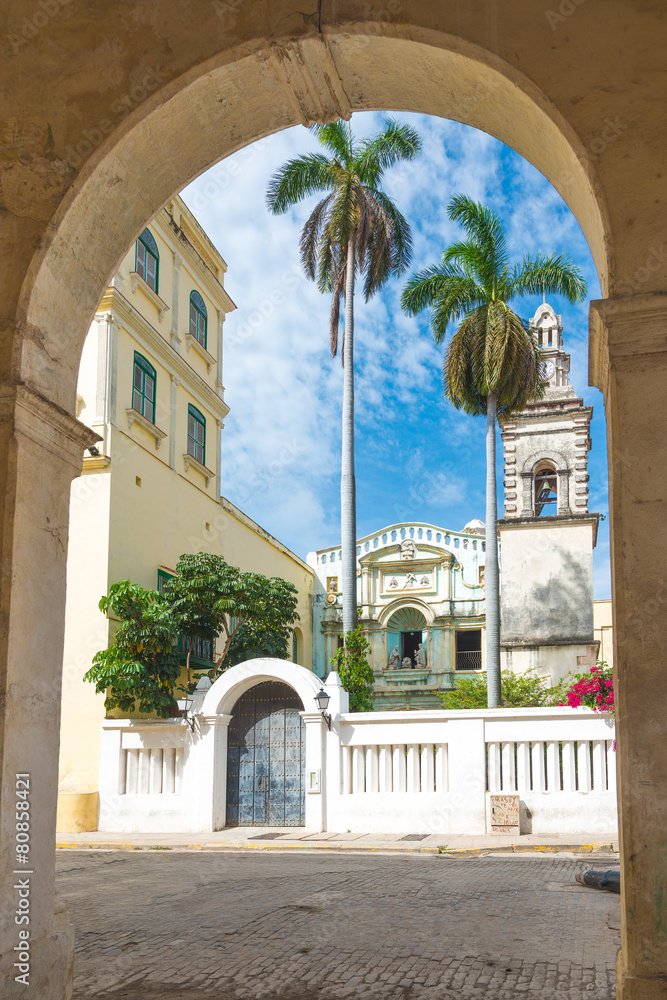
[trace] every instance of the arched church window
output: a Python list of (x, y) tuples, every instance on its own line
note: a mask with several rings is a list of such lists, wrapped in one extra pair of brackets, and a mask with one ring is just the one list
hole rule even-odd
[(427, 530), (427, 540), (429, 540), (429, 542), (432, 538), (432, 532), (431, 530)]
[(405, 539), (406, 535), (406, 531), (405, 528), (402, 528), (400, 533), (401, 535), (401, 539)]
[(323, 565), (326, 565), (327, 561), (327, 556), (325, 555), (323, 555), (321, 560)]
[(334, 553), (332, 553), (330, 559), (331, 562), (334, 563), (336, 559), (336, 554)]
[(535, 512), (536, 516), (555, 514), (557, 513), (557, 475), (555, 471), (548, 467), (541, 467), (535, 474)]
[(476, 540), (473, 540), (472, 542), (472, 546), (473, 550), (476, 550), (477, 548), (477, 544)]
[[(440, 533), (437, 533), (436, 536), (436, 542), (439, 543), (441, 542), (441, 537), (442, 537)], [(446, 540), (447, 542), (447, 539)]]
[(387, 533), (384, 533), (382, 536), (382, 540), (383, 544), (386, 544), (388, 539), (388, 537)]
[(454, 544), (456, 548), (459, 548), (460, 542), (459, 538), (458, 537), (454, 539)]
[(392, 541), (396, 541), (397, 539), (397, 533), (394, 529), (391, 534)]

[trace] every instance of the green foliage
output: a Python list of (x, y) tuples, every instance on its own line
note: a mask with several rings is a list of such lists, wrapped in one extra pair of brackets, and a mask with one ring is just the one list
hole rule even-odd
[(364, 294), (366, 302), (391, 276), (401, 274), (411, 259), (412, 244), (409, 224), (380, 187), (384, 171), (400, 161), (413, 160), (421, 150), (421, 139), (412, 127), (387, 120), (381, 133), (356, 143), (349, 123), (340, 120), (330, 124), (313, 126), (312, 131), (330, 156), (323, 153), (302, 155), (285, 163), (271, 179), (267, 194), (268, 207), (273, 214), (282, 214), (300, 201), (316, 193), (327, 195), (315, 207), (304, 226), (300, 242), (302, 263), (307, 276), (316, 282), (319, 290), (333, 295), (330, 330), (332, 357), (337, 353), (340, 302), (345, 293), (345, 278), (349, 248), (353, 247), (355, 268), (364, 279)]
[[(521, 674), (503, 670), (501, 688), (502, 692), (501, 707), (541, 707), (560, 705), (564, 696), (564, 681), (553, 687), (549, 687), (547, 678), (537, 676), (532, 669)], [(453, 690), (437, 692), (443, 707), (447, 709), (479, 709), (487, 707), (487, 680), (486, 673), (480, 673), (473, 676), (460, 676), (456, 678), (456, 686)]]
[(564, 256), (539, 254), (514, 264), (510, 263), (504, 229), (500, 220), (492, 211), (460, 193), (452, 198), (448, 207), (449, 219), (462, 223), (467, 239), (452, 244), (443, 251), (440, 262), (412, 275), (402, 294), (402, 306), (409, 315), (415, 315), (427, 307), (431, 307), (430, 326), (436, 344), (442, 341), (451, 322), (462, 320), (449, 345), (443, 366), (444, 394), (455, 406), (475, 415), (484, 414), (489, 393), (497, 393), (497, 415), (512, 413), (523, 408), (529, 400), (539, 399), (545, 392), (539, 374), (540, 351), (534, 334), (506, 304), (514, 298), (537, 293), (554, 293), (562, 295), (572, 302), (580, 301), (586, 293), (586, 284), (579, 268)]
[(331, 668), (338, 673), (343, 687), (349, 694), (351, 711), (355, 712), (372, 711), (372, 698), (369, 686), (374, 682), (374, 676), (368, 660), (370, 653), (370, 646), (361, 629), (361, 625), (346, 633), (345, 640), (345, 646), (331, 656)]
[(245, 597), (248, 610), (231, 642), (225, 663), (229, 666), (256, 657), (266, 657), (289, 658), (288, 644), (292, 641), (294, 623), (299, 617), (296, 611), (298, 600), (298, 592), (295, 586), (279, 577), (267, 578), (258, 574), (244, 574), (247, 578)]
[(173, 691), (180, 674), (179, 636), (190, 637), (186, 645), (187, 691), (192, 692), (203, 671), (190, 671), (190, 662), (194, 638), (215, 641), (220, 634), (224, 637), (222, 653), (207, 672), (212, 681), (228, 666), (255, 656), (286, 657), (288, 643), (297, 614), (298, 591), (294, 585), (278, 577), (269, 578), (228, 565), (222, 556), (206, 553), (181, 555), (176, 568), (176, 576), (168, 582), (162, 594), (131, 584), (129, 580), (114, 584), (99, 604), (100, 610), (121, 620), (112, 645), (96, 654), (85, 679), (95, 684), (97, 692), (107, 692), (105, 707), (130, 712), (137, 706), (142, 713), (155, 712), (160, 718), (168, 717), (174, 704)]
[(168, 601), (156, 592), (145, 589), (126, 580), (112, 585), (108, 595), (99, 601), (100, 610), (121, 619), (111, 647), (95, 654), (91, 669), (84, 675), (84, 679), (93, 683), (98, 693), (106, 692), (105, 709), (110, 710), (118, 708), (125, 712), (133, 711), (137, 701), (140, 712), (155, 712), (161, 718), (169, 717), (173, 701), (172, 689), (180, 674), (180, 660), (177, 647), (178, 631)]

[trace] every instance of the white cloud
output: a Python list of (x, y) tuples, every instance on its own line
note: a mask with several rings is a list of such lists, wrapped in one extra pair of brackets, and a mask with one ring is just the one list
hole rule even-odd
[[(311, 203), (303, 203), (281, 217), (270, 216), (264, 201), (269, 176), (287, 159), (318, 147), (315, 138), (301, 126), (266, 138), (219, 163), (182, 192), (185, 199), (230, 266), (224, 284), (239, 308), (225, 322), (224, 382), (231, 411), (223, 433), (223, 493), (301, 555), (338, 538), (342, 371), (339, 359), (331, 360), (329, 348), (329, 302), (302, 274), (299, 258), (299, 234)], [(396, 511), (412, 503), (415, 519), (429, 519), (455, 529), (475, 515), (484, 519), (484, 425), (444, 404), (441, 386), (442, 347), (435, 347), (428, 331), (428, 316), (408, 320), (399, 307), (402, 280), (396, 280), (366, 305), (360, 292), (355, 298), (355, 347), (358, 534), (373, 532), (396, 518)], [(510, 252), (515, 258), (541, 251), (569, 252), (584, 268), (592, 296), (599, 294), (594, 268), (579, 226), (558, 195), (537, 170), (490, 136), (454, 122), (414, 115), (396, 115), (415, 124), (424, 142), (422, 157), (387, 173), (385, 187), (413, 226), (413, 270), (431, 263), (461, 230), (447, 219), (446, 205), (453, 194), (462, 190), (498, 211), (506, 225)], [(602, 508), (606, 495), (604, 427), (600, 394), (587, 388), (587, 304), (574, 307), (554, 301), (564, 320), (567, 347), (572, 351), (571, 381), (588, 402), (595, 402), (594, 450), (591, 456), (591, 495)], [(353, 116), (353, 126), (357, 135), (373, 132), (385, 117), (377, 112)], [(596, 585), (603, 589), (608, 576), (608, 550), (596, 552)], [(520, 302), (521, 314), (533, 314), (537, 300)]]

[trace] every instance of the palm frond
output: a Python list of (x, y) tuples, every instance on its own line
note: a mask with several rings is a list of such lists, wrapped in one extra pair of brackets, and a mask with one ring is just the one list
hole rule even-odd
[(267, 192), (267, 205), (272, 214), (281, 214), (301, 200), (316, 192), (331, 190), (334, 186), (334, 179), (329, 160), (322, 154), (305, 154), (284, 164), (270, 179)]
[(581, 270), (567, 255), (545, 255), (539, 254), (535, 257), (527, 257), (513, 268), (509, 281), (511, 296), (520, 296), (530, 294), (553, 293), (563, 295), (571, 304), (580, 301), (586, 296), (587, 286)]
[(328, 210), (334, 194), (331, 194), (318, 203), (306, 222), (303, 228), (300, 239), (300, 253), (302, 265), (307, 276), (310, 280), (315, 280), (318, 269), (318, 258), (321, 251), (321, 235), (326, 224)]
[(416, 130), (411, 126), (399, 123), (392, 119), (387, 119), (382, 132), (362, 142), (354, 158), (354, 169), (361, 182), (374, 188), (385, 170), (399, 162), (414, 159), (421, 151), (421, 140)]
[(317, 138), (320, 144), (337, 156), (343, 165), (349, 166), (352, 158), (352, 148), (350, 140), (350, 133), (348, 123), (340, 119), (334, 122), (325, 124), (317, 124), (311, 127), (311, 131)]
[(330, 317), (330, 345), (332, 358), (336, 356), (338, 348), (338, 339), (340, 319), (340, 300), (344, 296), (346, 272), (346, 260), (344, 259), (335, 274), (332, 268), (332, 293)]
[(487, 262), (486, 268), (485, 283), (490, 283), (498, 279), (508, 262), (505, 232), (501, 221), (493, 211), (463, 194), (456, 194), (450, 201), (448, 207), (448, 215), (451, 220), (459, 222), (470, 237), (478, 244)]

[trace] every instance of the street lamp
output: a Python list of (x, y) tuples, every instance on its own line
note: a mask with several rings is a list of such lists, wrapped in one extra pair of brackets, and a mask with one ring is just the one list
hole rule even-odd
[(330, 697), (322, 687), (315, 697), (316, 703), (321, 713), (323, 718), (326, 722), (329, 730), (331, 730), (331, 715), (326, 712), (330, 699)]
[(193, 704), (193, 698), (185, 696), (184, 698), (176, 699), (176, 703), (181, 715), (188, 724), (193, 732), (195, 728), (195, 718), (189, 714)]

